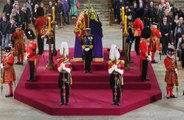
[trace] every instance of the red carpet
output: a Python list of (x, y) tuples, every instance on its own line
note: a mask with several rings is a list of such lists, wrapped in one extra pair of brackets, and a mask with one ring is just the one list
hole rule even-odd
[[(34, 107), (49, 114), (54, 115), (120, 115), (155, 101), (161, 99), (161, 92), (159, 87), (153, 70), (151, 65), (149, 63), (149, 68), (148, 73), (150, 80), (146, 82), (141, 82), (141, 76), (139, 68), (139, 61), (135, 53), (132, 53), (132, 59), (134, 63), (129, 65), (130, 70), (126, 71), (124, 75), (125, 82), (125, 86), (124, 90), (122, 94), (121, 105), (119, 106), (112, 106), (111, 103), (112, 99), (112, 95), (111, 91), (109, 87), (109, 75), (107, 72), (108, 52), (107, 49), (104, 49), (104, 54), (105, 58), (104, 62), (96, 62), (92, 63), (92, 73), (88, 74), (84, 73), (83, 66), (83, 62), (72, 62), (73, 69), (72, 73), (73, 83), (71, 91), (70, 102), (69, 106), (60, 106), (59, 104), (60, 100), (59, 91), (57, 84), (57, 81), (59, 73), (55, 70), (52, 71), (44, 69), (47, 62), (48, 56), (48, 52), (45, 52), (39, 59), (39, 63), (37, 67), (36, 74), (37, 81), (33, 83), (26, 82), (29, 76), (28, 73), (28, 64), (25, 68), (20, 80), (19, 84), (18, 84), (14, 94), (16, 99), (24, 103)], [(73, 49), (70, 49), (70, 56), (72, 59), (73, 53)], [(54, 59), (56, 59), (60, 56), (58, 56)]]

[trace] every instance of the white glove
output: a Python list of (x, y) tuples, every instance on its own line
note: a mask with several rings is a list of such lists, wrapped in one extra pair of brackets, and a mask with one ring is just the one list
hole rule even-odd
[(147, 60), (150, 61), (152, 60), (151, 56), (147, 56)]
[(175, 73), (178, 74), (178, 70), (179, 69), (175, 68)]
[(27, 55), (24, 57), (25, 62), (26, 61), (28, 60)]
[(58, 71), (61, 72), (64, 66), (64, 64), (62, 64), (58, 67)]
[(115, 71), (116, 71), (120, 74), (122, 75), (124, 72), (124, 70), (118, 69), (116, 66)]
[(1, 70), (2, 69), (4, 68), (2, 62), (0, 65)]
[(70, 68), (66, 68), (64, 65), (63, 70), (64, 70), (69, 73), (71, 72), (71, 69)]
[(108, 70), (109, 75), (110, 74), (115, 70), (116, 65), (112, 67)]
[(83, 49), (87, 52), (91, 49), (89, 48), (88, 48)]

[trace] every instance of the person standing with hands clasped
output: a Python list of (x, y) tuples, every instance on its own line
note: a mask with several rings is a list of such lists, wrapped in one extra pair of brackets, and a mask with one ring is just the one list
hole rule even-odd
[(26, 81), (30, 82), (34, 82), (35, 81), (34, 77), (35, 69), (35, 65), (36, 53), (37, 45), (35, 41), (34, 42), (35, 36), (34, 32), (30, 29), (26, 29), (25, 32), (25, 34), (28, 40), (29, 40), (26, 50), (26, 59), (28, 60), (29, 64), (30, 78), (30, 79)]
[(90, 73), (91, 71), (91, 63), (93, 56), (93, 49), (94, 41), (94, 37), (91, 33), (91, 28), (86, 28), (85, 30), (85, 34), (82, 36), (81, 41), (82, 48), (83, 54), (84, 63), (85, 73)]
[(70, 59), (67, 57), (69, 54), (68, 44), (66, 42), (62, 42), (61, 45), (60, 49), (60, 53), (62, 56), (62, 58), (59, 58), (57, 61), (57, 68), (60, 74), (59, 75), (58, 82), (58, 86), (60, 89), (60, 94), (61, 100), (60, 104), (63, 105), (64, 103), (64, 96), (66, 100), (66, 102), (65, 100), (67, 106), (69, 103), (70, 87), (72, 84), (71, 70), (72, 70), (70, 62)]
[(173, 93), (173, 91), (174, 85), (178, 86), (179, 85), (178, 82), (178, 76), (177, 78), (178, 70), (176, 60), (174, 55), (175, 55), (174, 49), (170, 48), (168, 48), (167, 53), (167, 55), (165, 59), (164, 58), (164, 63), (166, 70), (165, 79), (166, 85), (166, 89), (167, 99), (172, 98), (176, 98)]
[(112, 105), (116, 105), (118, 106), (120, 105), (121, 95), (122, 90), (124, 82), (123, 81), (123, 75), (124, 71), (123, 69), (124, 65), (124, 61), (119, 59), (120, 58), (120, 54), (116, 45), (114, 44), (112, 45), (111, 46), (110, 52), (109, 56), (110, 60), (108, 63), (108, 72), (110, 75), (110, 86), (112, 90), (112, 97), (113, 95)]

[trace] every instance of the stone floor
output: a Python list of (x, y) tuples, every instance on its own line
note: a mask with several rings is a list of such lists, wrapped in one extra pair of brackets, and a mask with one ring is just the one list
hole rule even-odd
[[(172, 119), (179, 120), (183, 120), (184, 116), (184, 98), (183, 94), (184, 86), (184, 70), (179, 66), (180, 71), (179, 72), (179, 84), (180, 82), (178, 98), (174, 99), (166, 99), (165, 96), (165, 84), (164, 80), (165, 70), (163, 63), (163, 58), (164, 60), (165, 56), (162, 56), (162, 60), (160, 62), (159, 57), (157, 53), (157, 59), (159, 62), (158, 64), (154, 64), (153, 67), (159, 83), (163, 96), (162, 100), (156, 102), (145, 106), (125, 114), (120, 116), (65, 116), (51, 116), (38, 110), (13, 99), (14, 98), (5, 98), (4, 96), (7, 90), (7, 85), (2, 85), (4, 86), (4, 90), (2, 95), (0, 95), (0, 120), (40, 120), (38, 119), (47, 120), (174, 120)], [(116, 25), (112, 25), (114, 26), (107, 26), (103, 27), (103, 35), (104, 33), (103, 42), (103, 46), (106, 47), (110, 47), (111, 43), (117, 44), (120, 49), (122, 44), (121, 39), (121, 31), (120, 26)], [(73, 34), (74, 25), (67, 25), (62, 29), (57, 30), (56, 35), (56, 40), (57, 42), (56, 47), (59, 48), (61, 42), (63, 41), (67, 41), (69, 45), (69, 47), (74, 47), (74, 32)], [(17, 80), (16, 82), (18, 83), (20, 77), (26, 63), (22, 66), (15, 65), (17, 76)], [(49, 46), (45, 45), (45, 49), (49, 48), (47, 47)]]

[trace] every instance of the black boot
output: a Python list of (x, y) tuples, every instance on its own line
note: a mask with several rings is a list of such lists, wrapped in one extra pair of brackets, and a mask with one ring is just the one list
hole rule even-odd
[(8, 95), (5, 95), (5, 97), (13, 97), (13, 93), (12, 93)]

